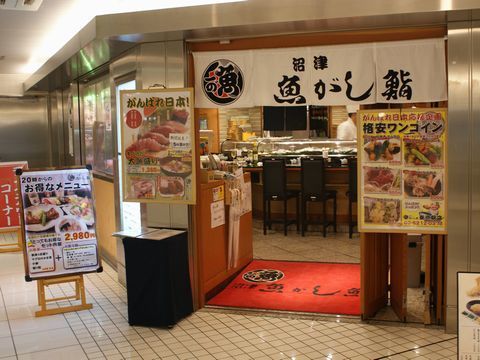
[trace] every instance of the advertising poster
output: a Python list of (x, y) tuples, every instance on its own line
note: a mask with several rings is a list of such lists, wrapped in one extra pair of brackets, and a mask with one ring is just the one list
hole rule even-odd
[(0, 232), (8, 231), (12, 230), (19, 229), (21, 225), (20, 216), (20, 206), (17, 188), (17, 180), (15, 172), (17, 168), (24, 169), (28, 167), (27, 162), (7, 162), (3, 163), (0, 163)]
[(27, 276), (33, 279), (69, 274), (90, 272), (95, 271), (100, 267), (96, 236), (94, 200), (92, 195), (91, 174), (88, 169), (66, 169), (46, 171), (24, 171), (18, 178), (23, 211), (23, 217)]
[(360, 111), (357, 115), (359, 136), (358, 149), (359, 163), (358, 174), (360, 181), (359, 213), (360, 217), (360, 230), (364, 232), (416, 232), (442, 234), (446, 232), (446, 138), (446, 128), (447, 124), (446, 109), (434, 109), (378, 110)]
[(124, 196), (124, 201), (195, 204), (195, 138), (194, 131), (193, 94), (192, 89), (169, 89), (167, 90), (129, 90), (121, 91), (122, 120), (122, 149)]
[(464, 273), (460, 272), (457, 274), (458, 290), (458, 359), (463, 360), (480, 360), (480, 273)]

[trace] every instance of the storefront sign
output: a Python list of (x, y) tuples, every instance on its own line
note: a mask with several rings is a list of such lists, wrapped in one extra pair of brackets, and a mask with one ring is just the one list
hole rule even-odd
[(461, 272), (457, 273), (458, 295), (458, 360), (476, 360), (480, 359), (480, 273), (468, 273)]
[(444, 39), (438, 39), (329, 46), (218, 52), (194, 52), (196, 88), (196, 107), (243, 107), (264, 106), (333, 105), (391, 103), (405, 103), (443, 101), (447, 99)]
[(88, 169), (66, 169), (46, 171), (24, 171), (18, 178), (23, 211), (26, 269), (27, 277), (35, 279), (67, 274), (91, 272), (99, 269), (99, 257), (97, 249), (94, 202), (92, 195), (91, 174)]
[(129, 90), (121, 91), (122, 125), (122, 144), (124, 197), (124, 201), (195, 204), (195, 143), (193, 116), (193, 94), (191, 89), (169, 89), (167, 90)]
[(19, 229), (21, 224), (20, 219), (20, 207), (17, 189), (17, 181), (15, 173), (17, 168), (23, 169), (27, 169), (27, 162), (7, 162), (5, 163), (0, 163), (0, 231), (6, 231)]
[(401, 232), (446, 233), (446, 199), (447, 181), (445, 172), (447, 148), (446, 135), (447, 118), (445, 109), (432, 108), (432, 109), (386, 110), (358, 111), (357, 118), (359, 135), (358, 150), (358, 171), (360, 188), (359, 197), (359, 214), (360, 232)]

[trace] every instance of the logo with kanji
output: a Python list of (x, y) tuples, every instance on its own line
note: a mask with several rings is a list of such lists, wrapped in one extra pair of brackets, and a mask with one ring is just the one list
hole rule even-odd
[(258, 283), (265, 282), (274, 282), (280, 280), (285, 277), (283, 271), (272, 269), (258, 269), (252, 270), (247, 272), (243, 274), (243, 278), (245, 281)]
[(244, 76), (241, 70), (233, 61), (225, 59), (220, 59), (214, 61), (208, 65), (202, 76), (202, 87), (205, 94), (213, 103), (220, 105), (227, 105), (236, 101), (242, 94), (244, 87)]

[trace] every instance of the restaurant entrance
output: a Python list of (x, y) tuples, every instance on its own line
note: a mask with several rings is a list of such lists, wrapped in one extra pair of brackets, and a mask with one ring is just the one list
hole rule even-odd
[[(249, 107), (235, 107), (197, 108), (200, 152), (204, 151), (200, 170), (204, 181), (201, 191), (211, 188), (212, 195), (200, 196), (207, 203), (197, 215), (197, 222), (205, 221), (206, 211), (210, 211), (220, 184), (211, 182), (216, 170), (241, 171), (251, 194), (251, 211), (242, 212), (240, 221), (239, 256), (236, 266), (229, 266), (229, 205), (226, 200), (227, 212), (223, 244), (215, 250), (209, 231), (201, 225), (204, 238), (199, 240), (200, 261), (203, 265), (205, 304), (331, 314), (360, 315), (365, 319), (376, 318), (384, 320), (436, 323), (442, 323), (443, 292), (441, 285), (445, 238), (441, 236), (397, 234), (386, 227), (377, 233), (356, 233), (358, 197), (351, 198), (352, 189), (357, 188), (354, 166), (358, 151), (363, 151), (366, 144), (337, 138), (338, 125), (354, 113), (342, 104), (301, 106), (294, 110), (287, 106), (272, 107), (270, 103)], [(239, 40), (221, 44), (214, 42), (188, 44), (196, 59), (190, 57), (190, 69), (195, 71), (195, 79), (204, 75), (195, 68), (205, 51), (214, 51), (219, 59), (232, 58), (234, 50), (346, 44), (409, 39), (442, 38), (445, 34), (445, 27), (431, 28), (375, 31), (301, 35)], [(323, 169), (315, 174), (322, 174), (323, 195), (304, 206), (302, 200), (302, 165), (309, 160), (321, 160)], [(446, 107), (446, 101), (359, 104), (358, 110), (374, 109), (379, 110)], [(357, 304), (348, 303), (342, 309), (310, 306), (307, 296), (317, 299), (358, 300)], [(266, 179), (266, 168), (283, 165), (282, 172), (269, 183)], [(268, 193), (283, 180), (285, 193), (281, 195)], [(374, 150), (374, 161), (388, 157), (386, 147), (383, 152)], [(398, 210), (384, 225), (401, 222)], [(273, 295), (266, 306), (260, 305), (259, 298), (265, 294)], [(300, 223), (312, 222), (302, 235)], [(300, 306), (287, 308), (291, 299), (297, 300)], [(228, 198), (231, 188), (227, 181), (223, 190)], [(300, 279), (306, 282), (287, 284), (287, 279)], [(246, 300), (232, 305), (231, 299)], [(372, 222), (374, 217), (370, 215), (363, 220)], [(208, 87), (204, 76), (203, 92)], [(324, 266), (344, 269), (339, 272)], [(234, 291), (227, 296), (222, 289)], [(219, 69), (229, 67), (222, 62)], [(249, 79), (257, 85), (259, 79)], [(189, 83), (194, 84), (193, 75)]]

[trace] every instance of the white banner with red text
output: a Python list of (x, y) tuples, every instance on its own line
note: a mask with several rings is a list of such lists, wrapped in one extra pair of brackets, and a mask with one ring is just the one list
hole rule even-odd
[(248, 50), (217, 52), (194, 52), (196, 107), (210, 108), (223, 107), (284, 106), (319, 105), (323, 106), (385, 103), (410, 103), (443, 101), (447, 99), (445, 55), (444, 39), (427, 39), (423, 40), (292, 48)]

